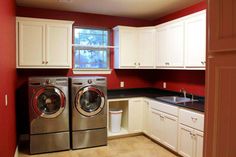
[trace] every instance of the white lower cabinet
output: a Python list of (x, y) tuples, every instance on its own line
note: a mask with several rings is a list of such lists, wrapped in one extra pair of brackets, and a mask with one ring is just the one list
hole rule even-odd
[[(203, 136), (204, 114), (200, 112), (195, 111), (186, 109), (172, 105), (157, 101), (146, 98), (129, 98), (127, 99), (108, 100), (108, 108), (118, 108), (123, 110), (121, 126), (122, 128), (121, 132), (115, 133), (108, 132), (109, 137), (122, 135), (126, 135), (136, 133), (143, 133), (167, 147), (172, 150), (178, 153), (184, 157), (203, 157)], [(109, 124), (109, 117), (108, 122)]]
[(179, 141), (178, 145), (179, 151), (177, 152), (181, 155), (185, 157), (202, 157), (203, 155), (203, 132), (199, 131), (196, 130), (187, 126), (180, 124), (179, 127)]
[(145, 99), (143, 101), (143, 116), (142, 125), (142, 129), (143, 133), (144, 133), (149, 136), (150, 135), (150, 131), (149, 116), (150, 118), (149, 111), (149, 101)]
[(164, 135), (164, 127), (163, 129), (164, 123), (164, 116), (162, 116), (162, 113), (156, 110), (152, 109), (150, 109), (150, 132), (151, 132), (150, 136), (154, 139), (161, 143), (162, 143), (164, 137), (163, 133)]
[(179, 154), (185, 157), (202, 157), (203, 155), (203, 141), (204, 119), (204, 115), (201, 113), (186, 109), (180, 109), (179, 112), (179, 128), (178, 151)]
[[(159, 111), (155, 109), (152, 108), (152, 105), (158, 105), (159, 102), (155, 102), (153, 100), (150, 109), (150, 132), (151, 132), (150, 136), (154, 139), (171, 149), (175, 151), (177, 151), (177, 147), (178, 131), (178, 117), (170, 114), (168, 114), (168, 106), (166, 112)], [(176, 109), (178, 109), (177, 107)]]
[(129, 104), (128, 109), (129, 107), (128, 114), (128, 129), (129, 133), (135, 133), (142, 132), (142, 126), (143, 122), (142, 124), (143, 116), (143, 99), (131, 99), (129, 100)]

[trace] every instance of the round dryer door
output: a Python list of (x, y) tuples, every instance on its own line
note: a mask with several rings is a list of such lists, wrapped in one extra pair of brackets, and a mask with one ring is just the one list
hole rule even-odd
[(35, 112), (40, 116), (46, 118), (54, 118), (61, 114), (63, 111), (65, 107), (65, 96), (63, 92), (59, 89), (56, 87), (50, 86), (48, 87), (44, 87), (39, 89), (35, 94), (33, 98), (33, 107)]
[(79, 91), (76, 96), (75, 102), (75, 106), (79, 113), (80, 113), (85, 116), (93, 116), (99, 113), (103, 108), (105, 104), (105, 97), (103, 92), (96, 88), (92, 86), (89, 86), (85, 87), (80, 90)]

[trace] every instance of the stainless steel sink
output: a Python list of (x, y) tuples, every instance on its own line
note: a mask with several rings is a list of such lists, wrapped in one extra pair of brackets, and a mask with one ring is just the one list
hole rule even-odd
[(165, 96), (163, 97), (156, 97), (157, 100), (160, 100), (166, 102), (178, 104), (181, 103), (191, 102), (198, 101), (196, 100), (191, 100), (193, 99), (177, 96)]

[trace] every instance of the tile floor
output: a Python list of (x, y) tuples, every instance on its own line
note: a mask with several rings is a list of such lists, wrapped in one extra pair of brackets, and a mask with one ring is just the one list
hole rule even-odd
[(78, 150), (63, 151), (54, 153), (41, 154), (37, 155), (28, 155), (27, 151), (20, 151), (19, 153), (19, 157), (177, 157), (177, 156), (164, 148), (155, 143), (146, 137), (139, 135), (141, 136), (137, 136), (124, 138), (109, 140), (107, 146), (91, 148)]

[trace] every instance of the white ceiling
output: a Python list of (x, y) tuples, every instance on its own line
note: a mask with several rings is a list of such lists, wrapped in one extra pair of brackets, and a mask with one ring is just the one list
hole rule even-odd
[(22, 6), (38, 8), (54, 9), (56, 10), (71, 11), (89, 13), (118, 16), (135, 18), (153, 20), (168, 14), (182, 9), (192, 5), (200, 2), (202, 0), (16, 0), (17, 6)]

